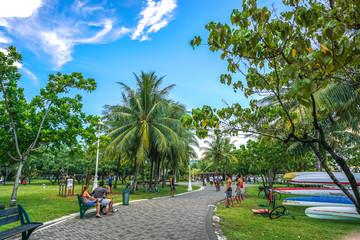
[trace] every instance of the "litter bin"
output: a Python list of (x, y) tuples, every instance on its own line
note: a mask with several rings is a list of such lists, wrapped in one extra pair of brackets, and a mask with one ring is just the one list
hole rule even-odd
[(130, 190), (123, 190), (123, 205), (129, 205), (129, 200)]

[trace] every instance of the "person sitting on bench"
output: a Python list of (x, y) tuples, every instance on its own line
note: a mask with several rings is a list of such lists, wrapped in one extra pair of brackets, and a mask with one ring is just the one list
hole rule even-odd
[(100, 213), (99, 215), (100, 207), (99, 199), (98, 199), (91, 197), (88, 191), (89, 187), (85, 185), (83, 190), (82, 197), (82, 198), (84, 202), (85, 206), (91, 206), (89, 207), (95, 206), (97, 211), (96, 216), (97, 218), (101, 218)]
[[(111, 213), (111, 209), (113, 204), (113, 200), (108, 198), (106, 195), (111, 192), (104, 187), (104, 181), (101, 181), (100, 184), (100, 186), (95, 189), (92, 194), (93, 194), (94, 198), (98, 198), (100, 199), (100, 203), (104, 208), (104, 212), (102, 213), (109, 215), (113, 215), (115, 214)], [(108, 209), (106, 213), (106, 208), (108, 205)]]
[(126, 184), (126, 188), (125, 189), (131, 188), (132, 184), (131, 178), (129, 178), (129, 183)]

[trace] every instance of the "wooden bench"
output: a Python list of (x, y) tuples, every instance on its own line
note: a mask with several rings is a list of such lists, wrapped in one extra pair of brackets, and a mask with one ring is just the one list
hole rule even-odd
[[(80, 219), (83, 219), (85, 214), (88, 209), (94, 207), (92, 206), (86, 206), (82, 198), (79, 194), (77, 194), (78, 202), (79, 202), (80, 214)], [(103, 206), (100, 205), (100, 213), (104, 212), (103, 211)]]
[(0, 233), (0, 239), (4, 239), (17, 235), (21, 233), (22, 235), (22, 240), (27, 240), (35, 229), (40, 226), (44, 224), (40, 222), (31, 222), (29, 217), (27, 213), (23, 207), (19, 204), (17, 208), (14, 208), (0, 211), (0, 226), (6, 225), (14, 222), (21, 221), (21, 225), (4, 231)]

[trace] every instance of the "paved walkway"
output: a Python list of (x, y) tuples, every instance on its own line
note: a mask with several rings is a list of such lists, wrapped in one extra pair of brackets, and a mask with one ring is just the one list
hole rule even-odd
[(34, 240), (41, 239), (62, 239), (66, 240), (81, 239), (181, 239), (209, 239), (206, 229), (206, 217), (210, 209), (209, 205), (224, 199), (224, 187), (221, 192), (216, 192), (214, 187), (207, 186), (204, 190), (198, 191), (184, 195), (176, 196), (172, 198), (168, 197), (130, 203), (128, 206), (116, 206), (121, 210), (112, 216), (104, 216), (100, 219), (94, 218), (95, 214), (88, 214), (85, 219), (71, 219), (40, 230), (32, 234), (30, 239)]

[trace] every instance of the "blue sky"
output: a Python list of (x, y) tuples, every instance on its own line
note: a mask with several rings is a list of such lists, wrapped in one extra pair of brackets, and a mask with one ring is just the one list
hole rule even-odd
[(226, 63), (204, 46), (193, 50), (188, 42), (196, 35), (207, 36), (207, 32), (204, 27), (210, 21), (228, 22), (232, 9), (241, 7), (241, 1), (237, 0), (220, 1), (216, 0), (153, 0), (141, 1), (136, 0), (104, 1), (68, 0), (64, 1), (48, 0), (14, 0), (0, 2), (0, 47), (4, 48), (13, 44), (23, 56), (21, 85), (26, 89), (25, 94), (29, 98), (38, 93), (38, 90), (46, 84), (48, 74), (59, 71), (63, 73), (80, 72), (86, 77), (93, 77), (98, 83), (98, 89), (90, 94), (84, 94), (84, 110), (90, 114), (100, 114), (104, 104), (115, 104), (119, 103), (121, 88), (116, 82), (121, 81), (134, 87), (133, 72), (148, 71), (156, 71), (159, 76), (165, 75), (164, 86), (174, 83), (177, 85), (172, 92), (170, 97), (186, 105), (188, 109), (199, 107), (205, 104), (217, 107), (223, 106), (222, 99), (230, 103), (235, 102), (248, 103), (241, 93), (236, 94), (228, 87), (219, 83), (219, 75), (226, 72)]
[[(24, 58), (19, 70), (22, 74), (21, 86), (25, 88), (26, 97), (30, 98), (38, 93), (40, 88), (45, 86), (49, 74), (59, 71), (63, 73), (80, 72), (86, 77), (94, 78), (98, 84), (97, 90), (90, 94), (83, 93), (84, 101), (84, 111), (89, 114), (101, 114), (104, 104), (114, 105), (119, 103), (121, 88), (116, 82), (121, 81), (132, 87), (136, 86), (133, 73), (155, 71), (160, 76), (166, 75), (163, 87), (175, 83), (176, 87), (171, 93), (171, 98), (184, 104), (188, 110), (206, 105), (218, 108), (225, 106), (222, 100), (231, 103), (238, 102), (245, 107), (249, 100), (244, 97), (242, 93), (234, 93), (231, 87), (223, 85), (219, 82), (219, 75), (226, 72), (226, 62), (220, 59), (219, 54), (210, 52), (205, 45), (193, 50), (189, 43), (194, 36), (199, 35), (206, 39), (208, 33), (204, 26), (211, 21), (218, 22), (228, 22), (233, 8), (241, 9), (242, 0), (234, 0), (102, 0), (0, 0), (0, 51), (10, 45), (15, 45)], [(261, 1), (270, 8), (272, 1)], [(240, 74), (233, 76), (237, 79), (244, 80)]]

